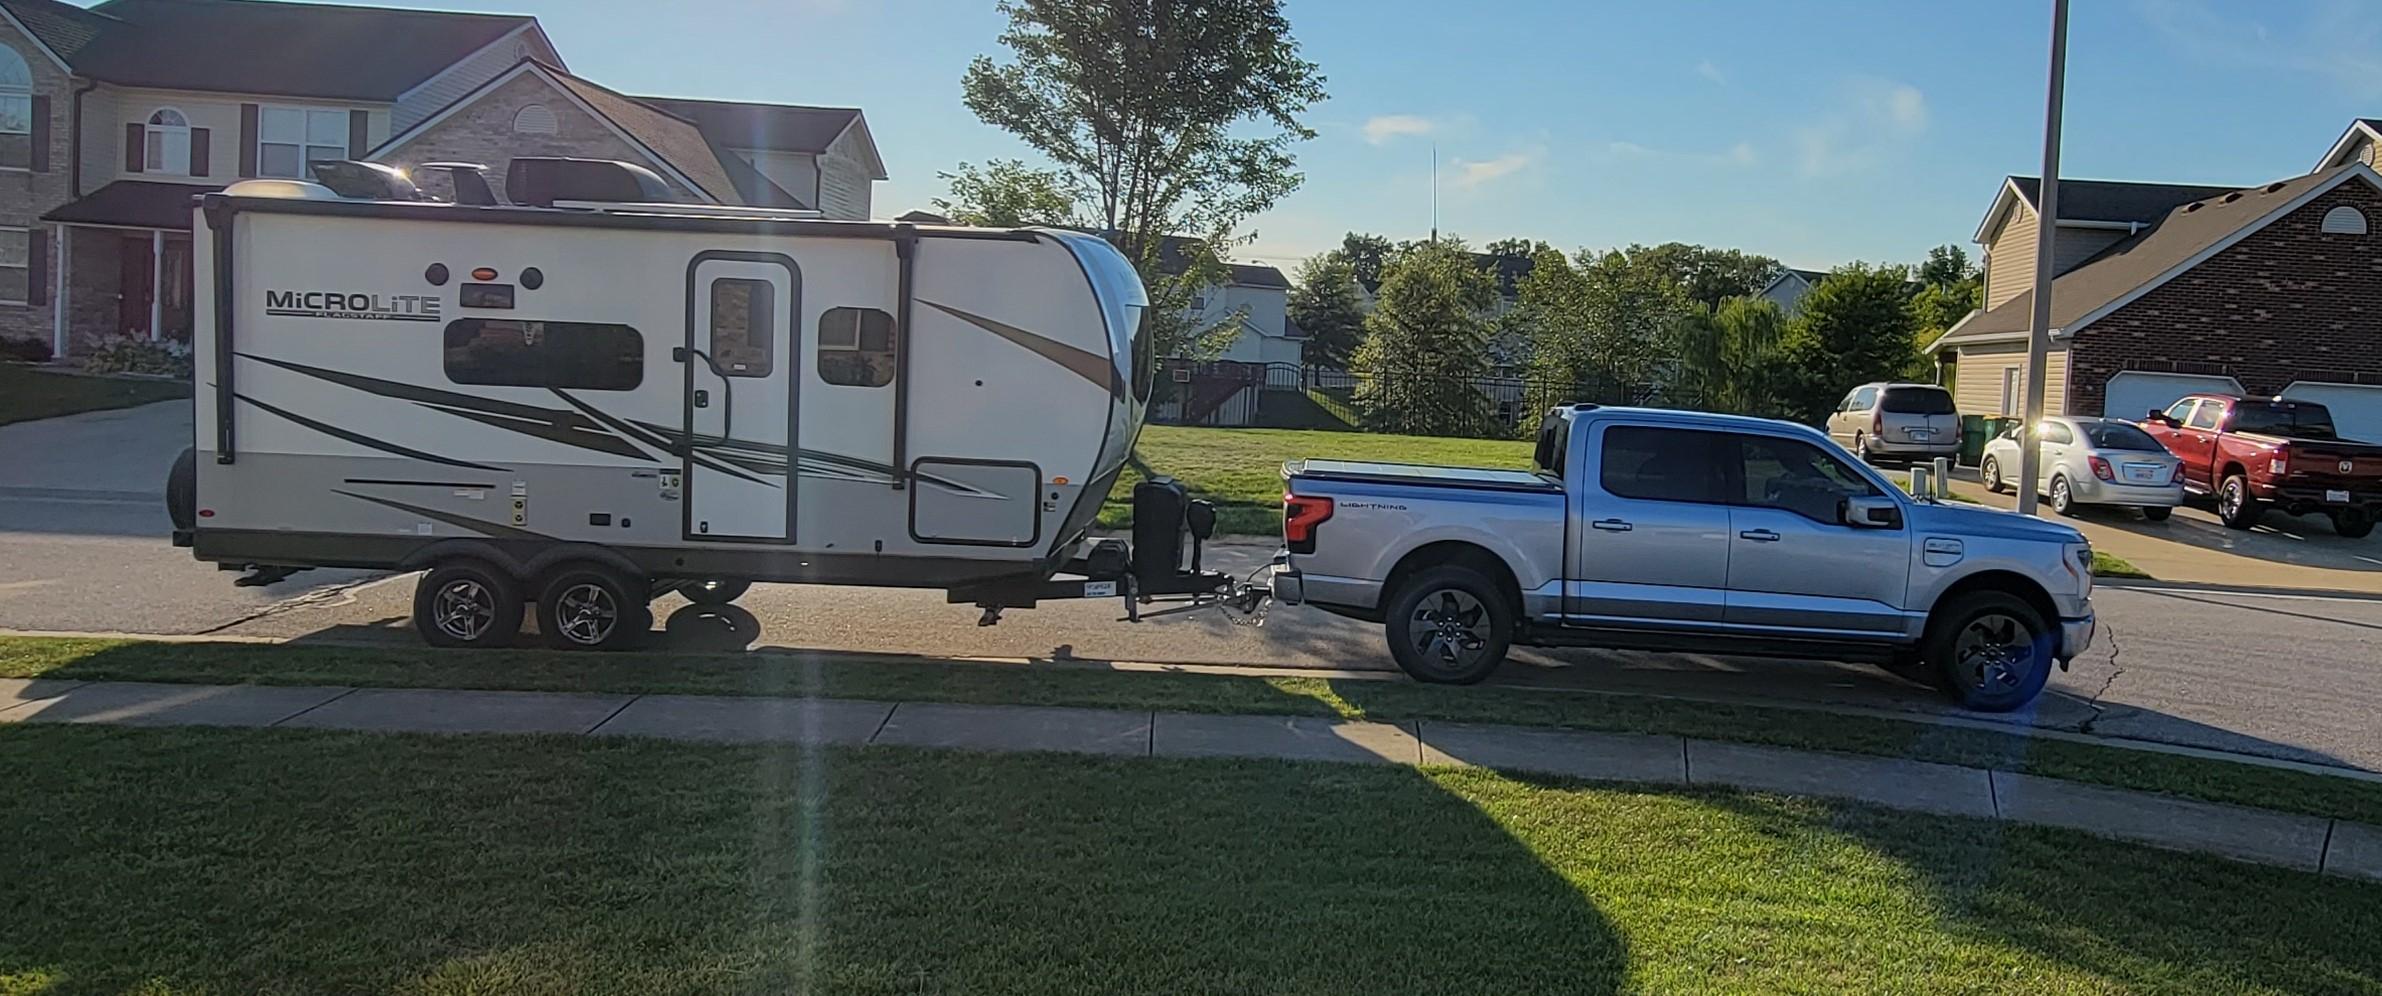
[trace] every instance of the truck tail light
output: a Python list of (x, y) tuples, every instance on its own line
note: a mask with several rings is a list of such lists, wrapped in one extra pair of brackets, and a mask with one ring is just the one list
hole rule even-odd
[(1333, 515), (1333, 500), (1327, 497), (1284, 494), (1284, 537), (1292, 553), (1312, 553), (1315, 549), (1315, 528)]
[(2287, 476), (2289, 464), (2287, 453), (2277, 455), (2270, 460), (2269, 473), (2274, 476)]
[(2115, 478), (2111, 464), (2106, 458), (2096, 455), (2088, 456), (2088, 464), (2095, 477), (2106, 482), (2114, 482)]

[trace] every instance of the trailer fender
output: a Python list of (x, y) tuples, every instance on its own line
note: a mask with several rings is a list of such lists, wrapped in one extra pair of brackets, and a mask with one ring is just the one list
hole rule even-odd
[(523, 579), (541, 578), (561, 564), (591, 562), (605, 566), (626, 578), (650, 580), (650, 574), (625, 555), (611, 548), (595, 544), (567, 543), (542, 548), (523, 565)]
[(443, 562), (461, 559), (479, 560), (495, 566), (511, 574), (518, 579), (525, 579), (529, 577), (522, 560), (496, 545), (480, 539), (470, 538), (450, 538), (427, 545), (407, 555), (398, 565), (398, 571), (415, 571), (429, 569)]

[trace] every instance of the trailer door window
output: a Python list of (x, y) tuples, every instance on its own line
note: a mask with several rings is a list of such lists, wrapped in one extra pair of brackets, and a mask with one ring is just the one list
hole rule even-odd
[(767, 377), (772, 369), (772, 328), (774, 311), (774, 286), (767, 281), (750, 279), (722, 278), (711, 281), (710, 354), (724, 376), (736, 377)]
[(444, 369), (449, 379), (457, 384), (626, 391), (641, 384), (644, 361), (643, 337), (633, 328), (619, 324), (466, 318), (447, 324), (444, 339)]
[(893, 381), (895, 363), (895, 330), (892, 316), (879, 309), (846, 307), (827, 310), (821, 317), (818, 332), (818, 372), (826, 383), (845, 386), (884, 387)]

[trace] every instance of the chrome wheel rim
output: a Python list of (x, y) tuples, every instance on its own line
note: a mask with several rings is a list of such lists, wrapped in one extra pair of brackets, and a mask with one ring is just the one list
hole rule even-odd
[(2222, 487), (2220, 493), (2220, 513), (2228, 518), (2236, 517), (2240, 507), (2240, 486), (2234, 481), (2228, 480)]
[(1985, 692), (2006, 692), (2019, 688), (2033, 668), (2036, 640), (2030, 628), (2020, 619), (2006, 613), (1989, 612), (1970, 620), (1954, 640), (1954, 660), (1957, 671), (1969, 687)]
[(1984, 463), (1982, 475), (1984, 483), (1988, 490), (1998, 492), (2002, 486), (1997, 462), (1989, 457)]
[(1426, 660), (1452, 670), (1467, 668), (1477, 663), (1487, 654), (1492, 630), (1488, 611), (1481, 601), (1465, 591), (1454, 589), (1442, 589), (1425, 595), (1418, 603), (1410, 619), (1410, 639), (1415, 650)]
[(2068, 485), (2064, 479), (2055, 479), (2052, 484), (2052, 500), (2056, 510), (2065, 511), (2068, 507), (2072, 498)]
[(445, 635), (461, 641), (476, 641), (486, 633), (495, 620), (495, 602), (493, 593), (480, 581), (463, 577), (449, 582), (438, 591), (433, 601), (433, 624)]
[(601, 585), (591, 582), (583, 582), (564, 589), (556, 598), (554, 612), (558, 632), (574, 643), (591, 646), (602, 643), (612, 632), (618, 621), (619, 607), (611, 592)]

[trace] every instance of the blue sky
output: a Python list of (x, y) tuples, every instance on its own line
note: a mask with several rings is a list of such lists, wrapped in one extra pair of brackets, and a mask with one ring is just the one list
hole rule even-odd
[[(1911, 260), (1943, 241), (1966, 244), (2003, 174), (2038, 171), (2050, 0), (1840, 0), (1664, 2), (1285, 0), (1302, 52), (1325, 72), (1332, 97), (1308, 115), (1319, 136), (1298, 149), (1306, 185), (1249, 227), (1256, 238), (1240, 255), (1284, 264), (1334, 244), (1346, 229), (1417, 238), (1430, 228), (1431, 142), (1438, 142), (1441, 228), (1476, 242), (1521, 235), (1568, 248), (1677, 240), (1732, 246), (1823, 269), (1851, 258)], [(2082, 0), (2071, 25), (2064, 176), (2251, 184), (2306, 171), (2355, 115), (2382, 116), (2382, 4), (2356, 0)], [(1002, 22), (986, 1), (919, 0), (398, 0), (404, 4), (536, 13), (575, 72), (627, 92), (863, 106), (893, 175), (876, 193), (880, 215), (923, 206), (943, 189), (935, 174), (961, 160), (1032, 156), (1019, 142), (977, 120), (961, 105), (959, 78), (973, 55), (995, 53)]]

